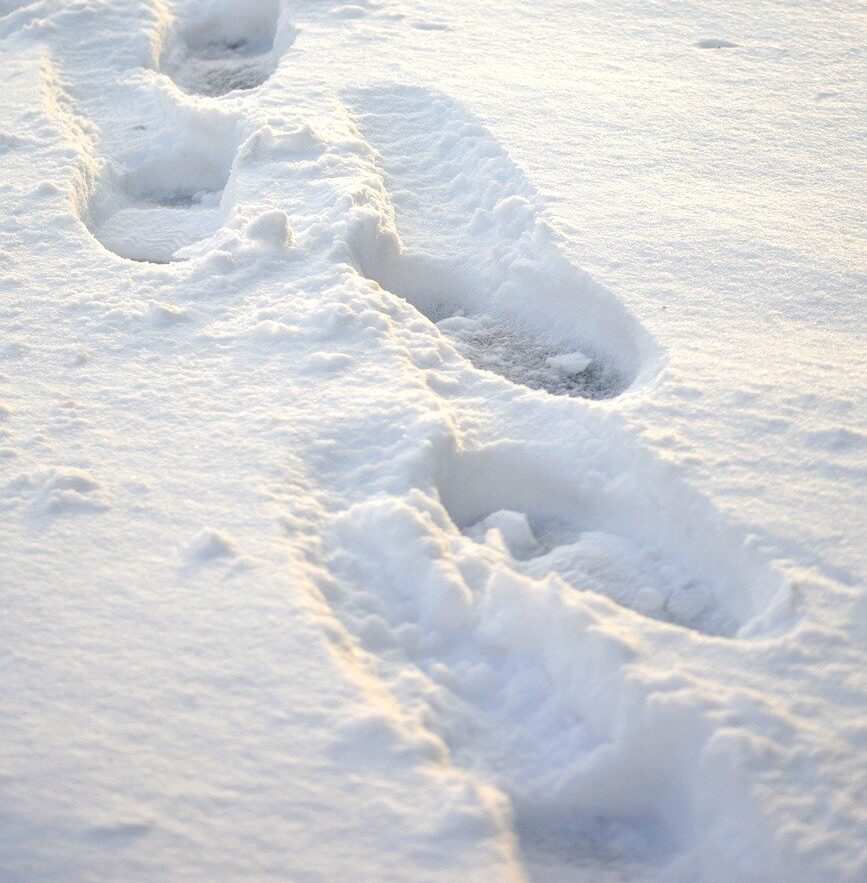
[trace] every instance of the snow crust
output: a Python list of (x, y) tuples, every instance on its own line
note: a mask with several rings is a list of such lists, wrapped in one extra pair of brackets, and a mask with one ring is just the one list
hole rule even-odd
[(0, 641), (5, 665), (0, 720), (0, 880), (802, 881), (867, 880), (864, 486), (866, 477), (863, 204), (856, 124), (863, 115), (864, 35), (856, 4), (635, 4), (282, 0), (0, 0), (3, 89), (0, 99), (0, 311)]

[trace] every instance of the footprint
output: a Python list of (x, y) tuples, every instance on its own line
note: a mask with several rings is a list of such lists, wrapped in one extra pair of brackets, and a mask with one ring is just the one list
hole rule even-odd
[(214, 97), (255, 88), (267, 80), (276, 68), (280, 57), (294, 39), (294, 29), (280, 16), (284, 6), (279, 0), (224, 0), (218, 3), (189, 0), (182, 8), (176, 27), (167, 40), (160, 66), (185, 92)]
[[(415, 710), (448, 747), (453, 762), (507, 793), (513, 805), (515, 830), (528, 861), (555, 855), (560, 866), (592, 869), (604, 861), (651, 863), (678, 850), (677, 832), (692, 823), (694, 784), (681, 777), (701, 751), (704, 730), (665, 694), (690, 689), (689, 680), (672, 671), (665, 681), (645, 672), (641, 632), (616, 612), (610, 601), (701, 633), (743, 638), (773, 635), (788, 614), (786, 585), (700, 497), (611, 436), (611, 449), (567, 466), (586, 445), (533, 446), (533, 441), (498, 443), (465, 451), (433, 445), (417, 488), (402, 496), (379, 495), (358, 503), (336, 517), (326, 535), (323, 559), (340, 587), (328, 593), (335, 613), (356, 637), (404, 707)], [(655, 643), (683, 653), (696, 638), (670, 631)], [(671, 750), (655, 750), (662, 737)]]
[(641, 614), (710, 635), (730, 637), (758, 637), (772, 628), (778, 605), (784, 610), (788, 587), (733, 529), (727, 528), (706, 501), (682, 487), (668, 474), (653, 488), (653, 469), (636, 470), (637, 458), (627, 474), (606, 474), (604, 462), (583, 461), (577, 468), (547, 463), (552, 452), (527, 445), (499, 443), (447, 457), (440, 465), (437, 483), (440, 499), (454, 524), (471, 540), (481, 545), (492, 566), (501, 564), (537, 580), (556, 574), (577, 591), (593, 591)]
[(349, 232), (352, 261), (361, 273), (418, 308), (476, 368), (497, 373), (512, 382), (556, 394), (598, 399), (616, 397), (641, 376), (652, 374), (659, 354), (647, 334), (614, 296), (572, 265), (561, 252), (551, 229), (541, 216), (538, 197), (489, 133), (451, 99), (419, 88), (396, 88), (348, 92), (344, 97), (352, 122), (371, 149), (370, 186), (375, 189), (380, 213), (379, 223), (359, 224)]
[(709, 38), (698, 41), (695, 45), (697, 48), (708, 49), (740, 48), (738, 44), (728, 40), (719, 38)]
[(218, 113), (192, 113), (187, 109), (175, 106), (167, 110), (166, 118), (152, 125), (136, 124), (135, 137), (128, 138), (118, 157), (106, 162), (98, 184), (81, 218), (92, 234), (105, 248), (126, 259), (157, 263), (170, 263), (178, 250), (206, 238), (221, 227), (224, 219), (222, 197), (240, 141), (239, 126), (233, 118)]

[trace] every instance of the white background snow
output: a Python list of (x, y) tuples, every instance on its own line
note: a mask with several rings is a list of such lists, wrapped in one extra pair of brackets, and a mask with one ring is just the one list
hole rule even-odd
[(862, 881), (867, 879), (867, 748), (865, 488), (865, 18), (857, 3), (401, 0), (0, 0), (0, 600), (0, 881), (340, 881)]

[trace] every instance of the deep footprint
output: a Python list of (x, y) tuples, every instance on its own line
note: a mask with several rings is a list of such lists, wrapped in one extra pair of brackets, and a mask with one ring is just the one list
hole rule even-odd
[(233, 119), (211, 114), (187, 114), (179, 111), (177, 120), (170, 121), (171, 139), (167, 138), (166, 121), (142, 127), (129, 140), (129, 153), (108, 164), (82, 218), (92, 234), (105, 248), (126, 259), (156, 263), (167, 263), (177, 259), (178, 250), (202, 240), (220, 228), (223, 222), (222, 197), (239, 143), (239, 135)]
[[(618, 690), (618, 645), (605, 637), (605, 623), (587, 618), (586, 612), (558, 601), (556, 586), (535, 587), (503, 570), (488, 579), (463, 555), (460, 569), (430, 561), (431, 546), (447, 542), (441, 507), (419, 496), (409, 500), (371, 500), (352, 508), (336, 519), (325, 560), (343, 586), (331, 592), (336, 614), (377, 660), (378, 670), (402, 702), (417, 710), (425, 706), (424, 722), (447, 743), (452, 762), (502, 789), (510, 798), (522, 850), (554, 852), (573, 867), (595, 862), (601, 856), (622, 861), (649, 852), (648, 844), (666, 843), (665, 825), (653, 808), (624, 820), (593, 804), (593, 792), (581, 787), (582, 770), (607, 741), (607, 722), (598, 720), (592, 697), (604, 688), (615, 703)], [(611, 846), (611, 828), (628, 832), (619, 845)], [(474, 576), (471, 587), (461, 576), (464, 568)], [(549, 660), (564, 660), (561, 672)]]
[(91, 231), (104, 247), (121, 257), (135, 261), (166, 264), (172, 262), (177, 251), (206, 237), (221, 226), (219, 207), (222, 190), (190, 193), (154, 193), (131, 195), (116, 209), (93, 223)]
[[(607, 479), (586, 462), (575, 476), (559, 473), (523, 447), (496, 445), (454, 456), (440, 466), (438, 485), (440, 498), (456, 527), (477, 544), (491, 566), (502, 565), (537, 580), (556, 574), (577, 591), (593, 591), (643, 615), (711, 635), (730, 637), (762, 634), (761, 618), (788, 592), (782, 580), (757, 556), (750, 553), (736, 533), (719, 524), (709, 505), (683, 488), (672, 486), (651, 491), (641, 482), (620, 476)], [(589, 482), (581, 472), (595, 476)], [(667, 501), (661, 510), (659, 499)]]
[(185, 92), (216, 97), (236, 91), (250, 90), (262, 84), (271, 76), (279, 60), (278, 48), (285, 49), (292, 40), (291, 30), (287, 25), (279, 41), (281, 4), (278, 0), (237, 0), (233, 3), (220, 5), (220, 9), (212, 9), (208, 3), (187, 2), (175, 31), (169, 37), (160, 66)]
[(610, 366), (579, 351), (563, 352), (561, 347), (547, 343), (529, 334), (522, 334), (501, 321), (488, 316), (477, 315), (472, 317), (457, 316), (436, 322), (438, 328), (475, 367), (498, 374), (511, 382), (554, 394), (596, 399), (612, 398), (626, 387), (625, 380)]
[(417, 88), (354, 91), (344, 96), (361, 137), (370, 147), (372, 179), (379, 182), (381, 210), (390, 221), (378, 229), (360, 226), (350, 232), (350, 247), (357, 270), (411, 304), (433, 322), (475, 367), (501, 375), (513, 383), (559, 395), (601, 399), (620, 395), (654, 360), (655, 348), (648, 336), (616, 298), (568, 262), (540, 214), (535, 193), (488, 132), (450, 98)]
[[(680, 752), (642, 751), (643, 743), (676, 725), (664, 701), (654, 711), (646, 697), (659, 686), (653, 679), (639, 688), (634, 660), (640, 633), (631, 613), (616, 610), (610, 601), (649, 617), (644, 626), (659, 630), (653, 619), (723, 638), (768, 638), (792, 624), (791, 586), (708, 503), (651, 456), (619, 437), (602, 414), (592, 430), (552, 425), (550, 444), (539, 444), (513, 430), (510, 440), (468, 450), (441, 438), (424, 461), (430, 472), (405, 496), (376, 495), (353, 506), (335, 518), (322, 556), (335, 580), (326, 592), (335, 612), (375, 660), (376, 667), (403, 704), (416, 710), (447, 745), (454, 763), (502, 789), (511, 799), (516, 833), (530, 864), (587, 871), (594, 880), (600, 862), (615, 862), (619, 868), (647, 866), (678, 850), (676, 832), (693, 810), (690, 792), (680, 792)], [(638, 702), (641, 712), (626, 717), (636, 725), (624, 728), (623, 707)]]

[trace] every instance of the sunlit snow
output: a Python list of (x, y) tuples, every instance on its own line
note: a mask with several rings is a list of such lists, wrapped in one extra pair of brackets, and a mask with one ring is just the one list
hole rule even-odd
[(0, 882), (273, 881), (532, 881), (536, 883), (863, 883), (867, 878), (865, 420), (864, 18), (858, 3), (441, 0), (0, 0), (0, 311), (0, 698)]

